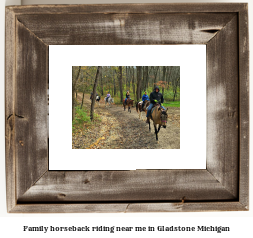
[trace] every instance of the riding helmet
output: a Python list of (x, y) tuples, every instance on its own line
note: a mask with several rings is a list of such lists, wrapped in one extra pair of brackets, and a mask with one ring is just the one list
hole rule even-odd
[(158, 86), (157, 85), (154, 89), (154, 92), (157, 88), (159, 93), (160, 90)]

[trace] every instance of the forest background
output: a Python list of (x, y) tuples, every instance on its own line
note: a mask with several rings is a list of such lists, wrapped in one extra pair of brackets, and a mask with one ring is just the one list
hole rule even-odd
[(122, 104), (122, 102), (125, 97), (126, 91), (129, 90), (131, 98), (136, 102), (140, 101), (143, 94), (146, 90), (148, 95), (152, 92), (155, 86), (159, 86), (164, 98), (164, 107), (180, 107), (180, 66), (101, 66), (99, 76), (97, 74), (98, 66), (73, 66), (72, 73), (72, 118), (74, 121), (76, 106), (77, 108), (77, 94), (82, 92), (82, 101), (79, 107), (82, 109), (83, 105), (84, 95), (93, 92), (94, 85), (96, 84), (96, 91), (103, 102), (103, 98), (109, 91), (114, 100), (114, 104)]

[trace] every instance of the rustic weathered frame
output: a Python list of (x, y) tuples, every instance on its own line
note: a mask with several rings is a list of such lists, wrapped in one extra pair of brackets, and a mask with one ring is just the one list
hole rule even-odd
[[(16, 6), (6, 7), (6, 170), (7, 192), (7, 210), (14, 213), (77, 212), (156, 212), (179, 211), (247, 211), (249, 202), (249, 54), (248, 31), (248, 13), (247, 4), (216, 3), (214, 4), (160, 4), (92, 5), (64, 5)], [(48, 171), (47, 101), (48, 71), (48, 48), (49, 44), (195, 44), (207, 44), (207, 170), (148, 170), (126, 171)]]

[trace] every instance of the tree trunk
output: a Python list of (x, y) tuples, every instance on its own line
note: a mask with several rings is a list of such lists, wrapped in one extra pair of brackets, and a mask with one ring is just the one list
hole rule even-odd
[(135, 100), (137, 100), (136, 97), (137, 99), (135, 91), (135, 86), (134, 75), (135, 71), (133, 67), (132, 68), (132, 86), (133, 92), (135, 96)]
[(142, 72), (142, 66), (137, 66), (137, 94), (136, 92), (137, 96), (137, 100), (139, 100), (141, 97), (141, 86)]
[(128, 67), (126, 65), (126, 78), (125, 82), (126, 90), (128, 90), (127, 86), (128, 84)]
[(169, 90), (169, 86), (170, 80), (172, 69), (173, 66), (170, 66), (167, 71), (167, 73), (169, 70), (169, 74), (168, 72), (166, 77), (167, 85), (167, 90)]
[(123, 102), (123, 96), (122, 81), (122, 66), (119, 66), (119, 79), (120, 93), (121, 102)]
[(179, 78), (178, 78), (176, 79), (175, 79), (173, 87), (173, 91), (174, 95), (173, 98), (173, 100), (174, 102), (177, 96), (177, 88), (179, 84)]
[(114, 92), (113, 94), (115, 97), (116, 93), (116, 84), (114, 74), (114, 70), (113, 72), (113, 78), (114, 88)]
[(82, 109), (84, 99), (85, 89), (83, 92), (81, 105), (80, 109)]
[[(129, 65), (128, 70), (127, 76), (128, 86), (128, 90), (130, 90), (131, 80), (131, 68)], [(134, 94), (134, 91), (133, 92)]]
[(76, 84), (80, 74), (81, 66), (79, 66), (78, 70), (77, 75), (78, 76), (74, 77), (75, 73), (74, 75), (74, 66), (72, 69), (72, 121), (74, 120), (75, 116), (75, 103), (76, 99), (75, 98)]
[(166, 71), (166, 66), (163, 66), (163, 80), (161, 81), (164, 81), (164, 84), (162, 88), (162, 94), (164, 94), (164, 90), (166, 81), (165, 79)]
[(94, 108), (96, 97), (96, 93), (97, 83), (100, 76), (100, 74), (102, 70), (102, 66), (98, 66), (95, 80), (93, 88), (93, 96), (91, 105), (90, 118), (91, 122), (93, 120)]
[(148, 66), (145, 66), (145, 85), (144, 90), (147, 90), (148, 86), (148, 79), (149, 75)]
[[(103, 86), (102, 72), (102, 69), (101, 72), (100, 76), (101, 88), (101, 95), (103, 96), (104, 95)], [(102, 66), (101, 65), (101, 67), (102, 67)]]
[(156, 69), (156, 72), (154, 72), (154, 79), (152, 87), (153, 85), (153, 89), (157, 80), (158, 71), (159, 69), (159, 65)]

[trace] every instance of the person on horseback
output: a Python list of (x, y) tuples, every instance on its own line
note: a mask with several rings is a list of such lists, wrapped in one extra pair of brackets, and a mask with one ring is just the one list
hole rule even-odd
[(127, 90), (126, 94), (125, 103), (126, 106), (127, 100), (129, 97), (130, 99), (130, 95), (129, 90)]
[(164, 101), (164, 99), (162, 93), (159, 92), (159, 88), (157, 85), (154, 89), (154, 90), (150, 95), (150, 104), (148, 108), (147, 115), (146, 114), (147, 119), (146, 123), (149, 123), (149, 119), (151, 111), (152, 108), (154, 104), (159, 103), (163, 109), (165, 109), (162, 105), (162, 104)]
[(106, 98), (106, 102), (108, 102), (108, 98), (112, 97), (111, 96), (109, 92), (108, 93)]
[(93, 96), (93, 92), (91, 92), (90, 98), (91, 100)]
[(149, 98), (146, 91), (145, 91), (144, 95), (142, 97), (142, 102), (143, 100), (142, 106), (142, 110), (144, 105), (144, 104), (146, 100), (149, 101)]

